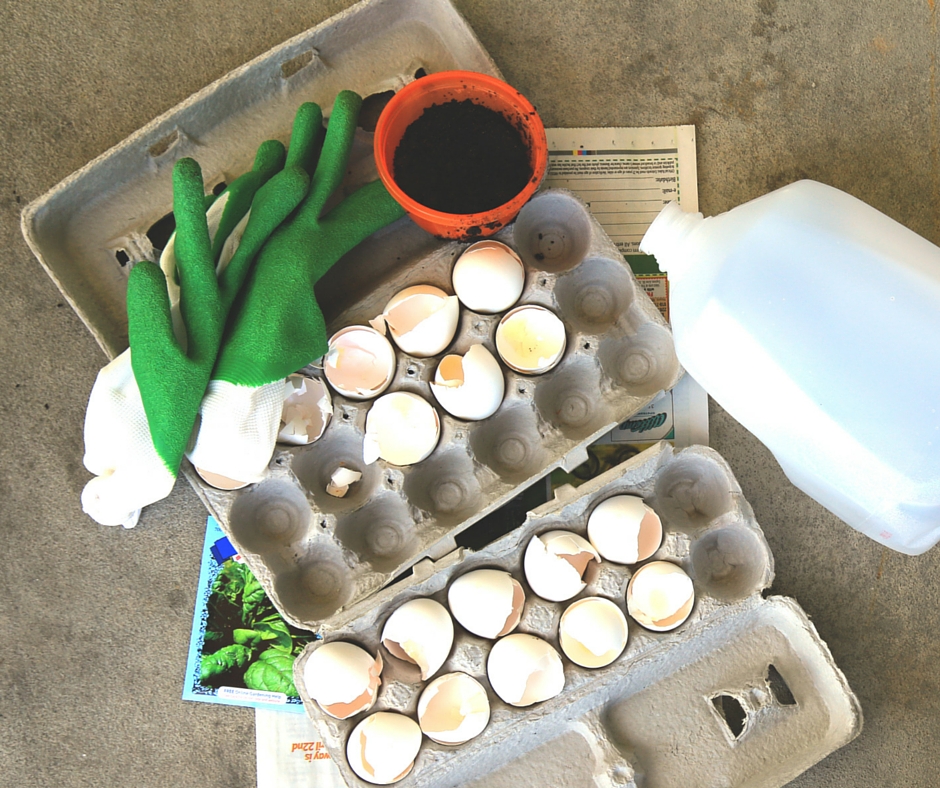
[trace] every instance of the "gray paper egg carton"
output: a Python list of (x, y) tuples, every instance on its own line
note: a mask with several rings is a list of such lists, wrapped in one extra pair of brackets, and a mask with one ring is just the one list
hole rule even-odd
[[(295, 663), (295, 681), (307, 709), (348, 786), (367, 786), (348, 767), (344, 749), (350, 730), (368, 714), (388, 709), (415, 717), (422, 684), (416, 668), (393, 657), (379, 642), (388, 615), (408, 600), (426, 596), (447, 605), (446, 590), (455, 578), (476, 568), (502, 568), (522, 583), (527, 597), (518, 631), (543, 637), (561, 653), (557, 632), (560, 615), (573, 600), (555, 604), (538, 598), (528, 587), (522, 568), (523, 550), (533, 535), (558, 528), (586, 535), (587, 516), (600, 501), (617, 494), (639, 494), (663, 518), (664, 543), (651, 559), (679, 563), (693, 579), (697, 597), (690, 618), (674, 632), (653, 633), (630, 621), (627, 650), (610, 666), (592, 671), (564, 659), (566, 687), (560, 696), (521, 710), (503, 703), (489, 686), (484, 666), (493, 642), (470, 634), (457, 624), (452, 653), (436, 675), (463, 670), (484, 684), (491, 704), (491, 722), (480, 736), (459, 748), (436, 744), (424, 737), (413, 771), (397, 784), (403, 788), (447, 788), (460, 785), (515, 788), (526, 785), (715, 788), (746, 786), (777, 788), (855, 737), (863, 725), (859, 704), (806, 615), (792, 599), (761, 596), (773, 578), (773, 557), (751, 510), (726, 462), (710, 448), (692, 447), (677, 453), (663, 442), (580, 487), (559, 489), (557, 499), (530, 512), (524, 525), (477, 552), (461, 549), (437, 562), (421, 562), (410, 577), (347, 609), (342, 625), (323, 628), (324, 640), (310, 645)], [(352, 642), (382, 656), (385, 664), (378, 700), (370, 711), (342, 722), (329, 717), (309, 698), (303, 684), (304, 664), (316, 648), (335, 639)], [(624, 611), (626, 587), (633, 569), (604, 561), (595, 579), (575, 599), (595, 595), (609, 598)], [(743, 716), (743, 727), (734, 718), (735, 710)]]
[[(333, 393), (333, 420), (321, 439), (306, 447), (280, 447), (273, 457), (268, 479), (239, 492), (223, 492), (202, 486), (202, 493), (227, 534), (245, 557), (277, 608), (294, 625), (314, 630), (333, 620), (348, 605), (369, 596), (423, 557), (439, 558), (455, 549), (455, 536), (557, 467), (571, 469), (587, 459), (586, 446), (646, 405), (656, 393), (673, 387), (681, 374), (668, 325), (637, 283), (615, 246), (582, 202), (567, 190), (548, 190), (535, 195), (513, 223), (494, 237), (515, 249), (526, 264), (526, 280), (519, 304), (541, 304), (565, 320), (568, 345), (559, 366), (540, 376), (521, 375), (503, 367), (507, 393), (497, 413), (480, 423), (455, 419), (438, 406), (442, 432), (437, 448), (427, 459), (410, 467), (363, 463), (362, 449), (366, 415), (373, 401), (354, 401)], [(367, 325), (396, 293), (411, 285), (432, 284), (452, 293), (451, 270), (467, 243), (439, 243), (409, 259), (393, 244), (386, 244), (384, 255), (396, 254), (368, 294), (333, 301), (346, 305), (327, 326), (330, 334), (348, 325)], [(440, 358), (447, 352), (465, 353), (471, 344), (482, 343), (496, 357), (495, 330), (501, 315), (482, 315), (461, 307), (457, 335), (444, 354), (420, 359), (397, 350), (398, 368), (388, 391), (410, 391), (437, 405), (429, 384)], [(328, 494), (325, 487), (339, 465), (364, 474), (342, 499)]]

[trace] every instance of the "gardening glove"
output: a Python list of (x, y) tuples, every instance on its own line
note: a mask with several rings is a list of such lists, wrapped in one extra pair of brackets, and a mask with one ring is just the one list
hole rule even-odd
[(178, 161), (174, 169), (174, 212), (178, 228), (161, 257), (161, 268), (145, 261), (133, 267), (127, 288), (130, 348), (101, 370), (92, 390), (85, 419), (85, 466), (97, 476), (86, 485), (82, 495), (83, 509), (100, 524), (134, 527), (140, 508), (165, 497), (171, 492), (218, 349), (226, 316), (258, 250), (277, 225), (294, 209), (306, 193), (310, 180), (303, 168), (282, 169), (285, 157), (282, 144), (270, 140), (260, 146), (253, 170), (238, 179), (206, 210), (201, 170), (191, 158)]
[(378, 181), (368, 183), (321, 216), (329, 199), (344, 178), (362, 99), (353, 92), (343, 91), (336, 98), (319, 158), (313, 167), (310, 191), (296, 213), (273, 234), (262, 250), (239, 297), (200, 412), (201, 422), (195, 445), (187, 455), (196, 467), (237, 481), (254, 483), (264, 476), (275, 446), (285, 389), (285, 377), (324, 355), (327, 349), (326, 324), (315, 298), (314, 285), (338, 259), (375, 231), (402, 217), (405, 212)]

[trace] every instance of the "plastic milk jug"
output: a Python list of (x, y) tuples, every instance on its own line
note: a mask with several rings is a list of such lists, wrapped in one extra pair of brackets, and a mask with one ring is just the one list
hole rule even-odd
[(679, 361), (719, 404), (769, 448), (792, 483), (857, 530), (897, 551), (916, 556), (940, 541), (940, 249), (860, 200), (829, 186), (804, 179), (712, 218), (682, 212), (675, 203), (666, 206), (650, 227), (639, 248), (655, 257), (670, 279), (670, 309)]

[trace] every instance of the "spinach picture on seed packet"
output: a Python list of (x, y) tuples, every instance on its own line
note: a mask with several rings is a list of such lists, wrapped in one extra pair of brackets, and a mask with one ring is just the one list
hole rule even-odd
[(302, 713), (303, 708), (293, 681), (293, 661), (315, 635), (288, 625), (280, 616), (247, 565), (242, 561), (215, 521), (210, 516), (207, 528), (183, 699), (247, 706), (277, 707)]

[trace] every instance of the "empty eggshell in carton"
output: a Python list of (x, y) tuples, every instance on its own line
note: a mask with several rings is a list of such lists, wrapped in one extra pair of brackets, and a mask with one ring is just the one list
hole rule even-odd
[(196, 472), (200, 478), (215, 489), (226, 491), (233, 491), (241, 489), (248, 486), (249, 482), (245, 482), (229, 478), (220, 474), (208, 471), (194, 466)]
[(495, 643), (490, 652), (487, 662), (487, 674), (492, 688), (501, 699), (512, 706), (525, 707), (551, 699), (561, 693), (565, 685), (564, 667), (561, 658), (553, 647), (544, 640), (532, 635), (520, 633), (506, 636)]
[(592, 545), (579, 535), (564, 530), (553, 530), (541, 535), (533, 536), (526, 549), (523, 563), (526, 579), (533, 591), (544, 599), (557, 602), (569, 599), (581, 592), (587, 585), (585, 578), (600, 561), (600, 556)]
[(466, 249), (455, 264), (452, 276), (454, 290), (461, 303), (473, 311), (484, 314), (495, 314), (509, 309), (521, 296), (525, 282), (525, 267), (517, 253), (506, 245), (497, 241), (488, 240), (475, 243)]
[(382, 633), (382, 642), (386, 649), (396, 657), (419, 666), (422, 680), (426, 680), (437, 672), (450, 654), (454, 638), (453, 622), (446, 608), (438, 602), (428, 599), (415, 599), (399, 607), (388, 619)]
[(438, 287), (427, 285), (417, 285), (404, 289), (391, 298), (382, 314), (370, 321), (371, 326), (381, 332), (387, 327), (394, 341), (404, 352), (417, 357), (430, 357), (443, 351), (454, 338), (459, 318), (459, 303), (456, 296), (450, 296)]
[(303, 674), (304, 685), (308, 694), (326, 714), (337, 719), (346, 719), (371, 708), (375, 702), (381, 681), (380, 676), (383, 666), (381, 655), (377, 654), (375, 658), (359, 646), (341, 641), (334, 641), (320, 646), (306, 663)]
[(464, 673), (456, 672), (443, 675), (430, 682), (421, 694), (417, 708), (419, 724), (424, 734), (433, 741), (445, 745), (462, 745), (478, 735), (485, 729), (490, 717), (490, 705), (485, 688), (477, 680)]
[(409, 392), (392, 392), (377, 399), (368, 413), (366, 420), (366, 428), (363, 444), (363, 459), (366, 464), (370, 464), (381, 458), (393, 465), (402, 466), (412, 465), (428, 457), (437, 445), (440, 434), (440, 420), (436, 411), (424, 398)]
[(378, 712), (362, 720), (351, 733), (346, 748), (346, 754), (350, 766), (360, 778), (370, 783), (384, 785), (395, 783), (407, 776), (414, 766), (415, 757), (420, 749), (422, 733), (417, 723), (405, 715), (388, 712)]
[(571, 661), (585, 668), (599, 668), (611, 664), (623, 651), (628, 641), (628, 629), (626, 617), (619, 607), (609, 600), (598, 597), (587, 597), (572, 603), (563, 614), (559, 623), (559, 639), (562, 650)]
[(663, 632), (674, 629), (686, 621), (692, 609), (695, 594), (692, 580), (678, 565), (665, 561), (657, 561), (643, 566), (634, 574), (629, 583), (626, 597), (628, 613), (641, 625), (654, 631)]
[(504, 636), (514, 630), (521, 620), (525, 599), (525, 595), (521, 584), (506, 571), (493, 569), (479, 569), (460, 576), (450, 586), (448, 592), (448, 603), (453, 617), (468, 631), (481, 637), (493, 639)]
[(282, 409), (281, 422), (277, 438), (278, 442), (296, 445), (306, 445), (319, 439), (328, 427), (333, 413), (332, 403), (328, 388), (321, 380), (297, 374), (288, 377), (285, 386), (285, 395)]
[(561, 359), (566, 347), (566, 334), (563, 322), (551, 311), (538, 305), (523, 305), (507, 313), (499, 322), (496, 333), (496, 346), (502, 360), (513, 370), (526, 374), (544, 374), (556, 366)]
[[(384, 617), (415, 599), (449, 603), (452, 591), (480, 572), (503, 572), (518, 581), (523, 579), (523, 555), (532, 537), (563, 529), (583, 537), (590, 516), (600, 503), (618, 495), (635, 495), (661, 515), (666, 534), (658, 555), (689, 574), (695, 585), (695, 601), (687, 620), (674, 632), (645, 632), (637, 626), (619, 657), (601, 667), (580, 667), (577, 650), (568, 650), (569, 662), (556, 652), (573, 635), (595, 652), (613, 652), (623, 631), (622, 603), (632, 574), (628, 566), (602, 561), (589, 579), (584, 598), (572, 603), (548, 601), (530, 594), (515, 632), (493, 642), (459, 628), (441, 674), (465, 673), (490, 689), (491, 719), (484, 730), (462, 746), (425, 741), (403, 786), (410, 788), (450, 788), (473, 777), (475, 785), (513, 785), (512, 773), (537, 774), (542, 785), (569, 785), (573, 768), (591, 785), (632, 785), (635, 773), (651, 783), (707, 788), (742, 785), (741, 775), (759, 776), (764, 788), (778, 788), (857, 734), (862, 722), (857, 702), (807, 617), (791, 599), (761, 596), (772, 580), (772, 555), (727, 464), (712, 450), (699, 446), (676, 453), (667, 444), (658, 445), (529, 513), (523, 525), (476, 552), (463, 550), (448, 555), (355, 605), (345, 622), (324, 627), (326, 641), (354, 640), (377, 650)], [(428, 683), (418, 680), (414, 667), (389, 658), (375, 708), (414, 716)], [(305, 693), (300, 677), (315, 645), (310, 645), (298, 659), (294, 669), (304, 703), (348, 784), (360, 784), (343, 754), (354, 722), (329, 719)], [(747, 734), (736, 738), (712, 700), (723, 693), (742, 698)], [(666, 514), (680, 509), (688, 483), (701, 487), (695, 528)], [(603, 611), (593, 621), (610, 621), (595, 632), (575, 614), (594, 605)], [(791, 700), (778, 700), (778, 683), (786, 682)], [(518, 707), (529, 690), (543, 699)], [(560, 750), (567, 754), (560, 762), (549, 755)]]
[(592, 512), (588, 520), (587, 530), (589, 540), (604, 559), (622, 564), (631, 564), (648, 559), (660, 546), (663, 536), (662, 524), (658, 515), (637, 496), (620, 495), (612, 497), (600, 503)]
[(498, 362), (482, 344), (473, 344), (463, 356), (452, 354), (444, 356), (437, 368), (434, 379), (429, 385), (436, 399), (447, 412), (458, 418), (475, 421), (487, 418), (496, 412), (503, 400), (505, 388), (503, 373)]
[(396, 367), (395, 352), (388, 340), (376, 330), (367, 326), (350, 326), (335, 333), (328, 342), (328, 351), (323, 362), (324, 373), (328, 381), (338, 393), (350, 399), (363, 400), (375, 397), (382, 393), (392, 381)]

